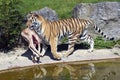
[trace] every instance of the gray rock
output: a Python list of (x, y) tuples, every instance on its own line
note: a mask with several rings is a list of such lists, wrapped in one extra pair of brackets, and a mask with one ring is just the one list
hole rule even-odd
[(32, 11), (34, 12), (41, 15), (42, 16), (47, 20), (51, 21), (55, 21), (58, 20), (58, 16), (56, 12), (50, 8), (46, 7), (44, 8), (43, 8), (37, 11)]
[[(103, 31), (107, 36), (111, 37), (115, 37), (116, 39), (120, 39), (120, 2), (103, 2), (99, 3), (92, 3), (94, 4), (90, 3), (81, 3), (74, 7), (73, 12), (73, 17), (87, 18), (87, 19), (89, 18), (94, 21), (97, 26), (98, 27), (103, 30)], [(93, 30), (92, 32), (94, 32)]]

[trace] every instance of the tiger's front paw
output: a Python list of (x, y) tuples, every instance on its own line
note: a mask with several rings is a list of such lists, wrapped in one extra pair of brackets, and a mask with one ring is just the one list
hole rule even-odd
[(62, 54), (60, 53), (56, 53), (58, 54), (53, 55), (54, 58), (60, 60), (62, 56)]

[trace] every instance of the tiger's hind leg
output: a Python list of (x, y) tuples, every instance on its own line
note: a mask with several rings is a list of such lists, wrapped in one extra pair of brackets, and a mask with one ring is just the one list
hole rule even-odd
[(94, 40), (90, 35), (86, 34), (86, 35), (80, 37), (80, 40), (83, 40), (83, 42), (87, 42), (90, 46), (89, 50), (87, 51), (92, 52), (94, 48)]

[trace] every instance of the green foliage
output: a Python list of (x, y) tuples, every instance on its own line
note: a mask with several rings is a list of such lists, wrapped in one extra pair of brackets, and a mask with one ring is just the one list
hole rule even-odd
[(61, 39), (61, 43), (63, 44), (67, 42), (68, 42), (68, 38), (67, 37), (63, 37), (65, 38)]
[(23, 19), (19, 9), (20, 8), (19, 4), (20, 6), (21, 2), (20, 0), (2, 0), (0, 6), (0, 49), (9, 49), (14, 47), (17, 46), (18, 42), (20, 36), (19, 36), (20, 34), (22, 22), (22, 18)]
[(111, 48), (116, 44), (120, 44), (120, 40), (114, 41), (106, 40), (108, 41), (103, 40), (103, 38), (99, 36), (94, 40), (95, 42), (95, 48), (101, 49), (102, 48)]
[(116, 41), (115, 40), (116, 44), (119, 44), (120, 46), (120, 39)]

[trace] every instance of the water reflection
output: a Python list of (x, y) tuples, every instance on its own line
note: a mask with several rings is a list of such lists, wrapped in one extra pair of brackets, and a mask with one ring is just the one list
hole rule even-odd
[[(47, 71), (44, 67), (40, 67), (41, 72), (40, 70), (39, 73), (34, 72), (34, 77), (33, 78), (34, 80), (41, 79), (46, 76), (47, 76)], [(38, 68), (38, 70), (39, 70), (39, 69)]]
[[(35, 69), (39, 69), (35, 71), (34, 69), (34, 77), (33, 80), (37, 80), (40, 79), (38, 80), (42, 79), (42, 80), (46, 79), (61, 80), (67, 80), (65, 79), (74, 80), (79, 80), (79, 79), (81, 76), (83, 80), (90, 80), (95, 73), (95, 70), (94, 65), (95, 64), (91, 63), (87, 66), (89, 67), (83, 68), (81, 66), (66, 64), (58, 64), (53, 66), (55, 67), (51, 68), (49, 66), (50, 69), (47, 68), (49, 67), (41, 67), (39, 66), (35, 68)], [(84, 76), (83, 74), (84, 72)], [(40, 72), (37, 72), (38, 71)]]
[(95, 67), (93, 63), (89, 63), (90, 68), (88, 72), (89, 73), (87, 73), (81, 78), (84, 80), (92, 80), (90, 79), (94, 76), (95, 72)]
[(63, 63), (59, 64), (45, 65), (34, 66), (30, 68), (25, 69), (23, 68), (18, 69), (14, 70), (10, 70), (6, 72), (0, 73), (0, 80), (119, 80), (120, 71), (119, 66), (120, 68), (120, 62), (103, 62), (101, 63), (90, 63), (86, 64), (72, 63), (73, 64), (69, 63), (70, 64)]

